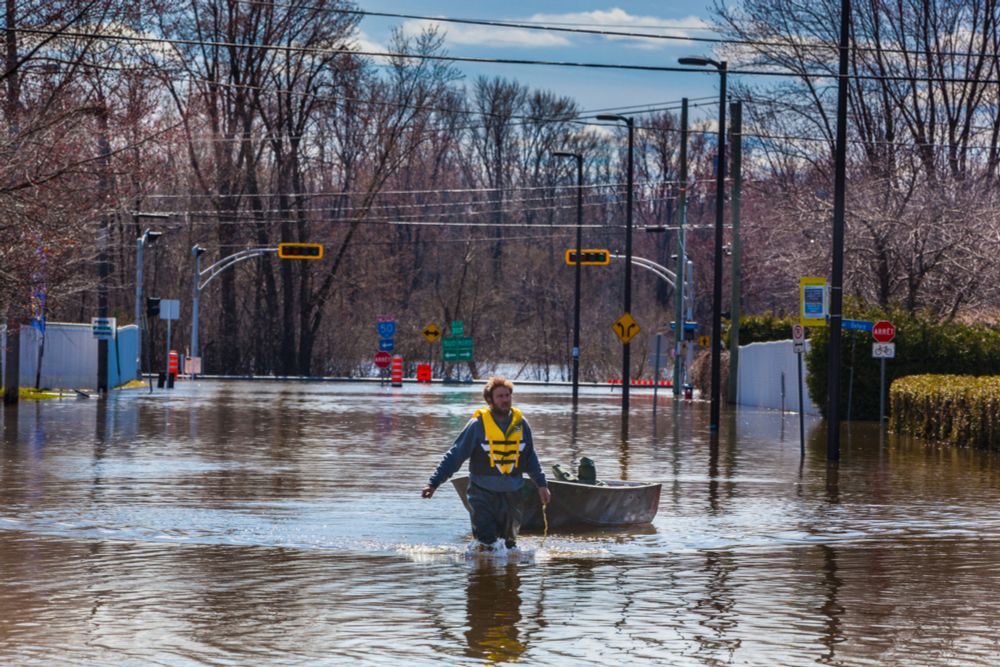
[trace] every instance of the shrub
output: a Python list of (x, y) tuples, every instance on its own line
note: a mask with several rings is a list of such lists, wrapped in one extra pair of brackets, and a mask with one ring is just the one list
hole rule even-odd
[(890, 393), (892, 413), (890, 425), (894, 431), (932, 440), (948, 442), (956, 445), (984, 448), (1000, 448), (1000, 376), (981, 377), (925, 374), (908, 376), (893, 383)]
[[(759, 342), (765, 342), (791, 339), (791, 327), (799, 321), (795, 318), (789, 317), (776, 317), (772, 312), (768, 311), (760, 315), (742, 316), (740, 321), (739, 344), (744, 345)], [(725, 321), (723, 329), (723, 342), (726, 349), (731, 349), (731, 321)]]
[[(845, 305), (846, 318), (871, 320), (888, 319), (896, 326), (896, 357), (886, 361), (886, 380), (889, 385), (898, 378), (929, 373), (980, 375), (1000, 374), (1000, 331), (984, 325), (968, 325), (940, 322), (930, 317), (899, 310), (884, 311), (875, 307), (853, 303)], [(860, 419), (878, 419), (879, 361), (871, 357), (871, 335), (866, 332), (842, 331), (840, 414), (846, 416), (850, 374), (853, 367), (852, 417)], [(827, 409), (828, 327), (812, 328), (812, 347), (806, 359), (809, 374), (808, 383), (811, 395), (826, 417)]]

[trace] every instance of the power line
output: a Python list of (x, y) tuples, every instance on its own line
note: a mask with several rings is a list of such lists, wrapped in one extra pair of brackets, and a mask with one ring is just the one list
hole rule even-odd
[[(809, 43), (785, 41), (770, 41), (754, 39), (712, 38), (695, 37), (688, 35), (667, 35), (639, 32), (616, 31), (604, 29), (577, 27), (584, 24), (559, 23), (555, 22), (547, 23), (524, 21), (519, 22), (482, 19), (432, 16), (321, 7), (307, 7), (316, 11), (351, 15), (426, 21), (430, 22), (463, 24), (539, 31), (597, 35), (609, 37), (694, 42), (739, 46), (763, 46), (783, 48), (793, 47), (816, 50), (821, 49), (836, 52), (839, 48), (836, 43)], [(855, 51), (867, 51), (881, 53), (900, 53), (921, 56), (927, 55), (925, 50), (860, 46), (856, 44), (850, 48)], [(244, 4), (273, 6), (292, 9), (298, 7), (281, 3), (263, 3), (252, 0), (238, 0)], [(937, 55), (960, 57), (982, 55), (973, 52), (937, 51)], [(689, 29), (718, 32), (717, 28), (672, 26), (663, 25), (665, 29)]]

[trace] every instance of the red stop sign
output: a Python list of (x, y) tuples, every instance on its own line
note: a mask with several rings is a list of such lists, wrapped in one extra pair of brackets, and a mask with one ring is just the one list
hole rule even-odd
[(374, 362), (376, 366), (383, 369), (387, 368), (390, 364), (392, 356), (389, 352), (384, 351), (380, 351), (375, 354), (374, 358)]
[(887, 343), (893, 340), (895, 333), (895, 326), (890, 322), (885, 320), (874, 322), (872, 330), (872, 335), (875, 341), (881, 343)]

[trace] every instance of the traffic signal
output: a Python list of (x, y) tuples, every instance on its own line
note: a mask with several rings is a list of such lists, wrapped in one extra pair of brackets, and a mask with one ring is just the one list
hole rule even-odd
[(153, 318), (158, 316), (160, 312), (160, 306), (161, 298), (149, 297), (146, 300), (146, 314), (148, 318)]
[(310, 243), (280, 243), (278, 246), (278, 258), (283, 259), (310, 260), (317, 260), (322, 259), (324, 246), (322, 244)]
[[(610, 251), (606, 249), (580, 249), (580, 265), (608, 265), (610, 262)], [(574, 249), (568, 249), (565, 254), (565, 258), (566, 264), (573, 266), (577, 263), (577, 251)]]

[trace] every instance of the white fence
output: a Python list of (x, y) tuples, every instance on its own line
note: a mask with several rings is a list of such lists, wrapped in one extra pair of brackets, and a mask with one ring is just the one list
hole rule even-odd
[[(739, 357), (737, 403), (741, 405), (799, 411), (797, 380), (797, 361), (791, 340), (748, 344), (740, 347)], [(811, 399), (806, 381), (807, 373), (803, 358), (803, 400), (806, 414), (819, 414), (819, 409)], [(807, 351), (810, 344), (807, 340), (805, 344)]]
[[(89, 324), (61, 323), (50, 322), (45, 327), (44, 352), (41, 356), (40, 388), (83, 389), (97, 387), (98, 340), (94, 338)], [(137, 326), (129, 325), (117, 329), (117, 338), (109, 342), (108, 367), (108, 385), (112, 388), (137, 377)], [(21, 328), (19, 363), (19, 382), (21, 387), (35, 387), (42, 336), (38, 330), (29, 326)], [(5, 364), (6, 331), (0, 333), (0, 356)]]

